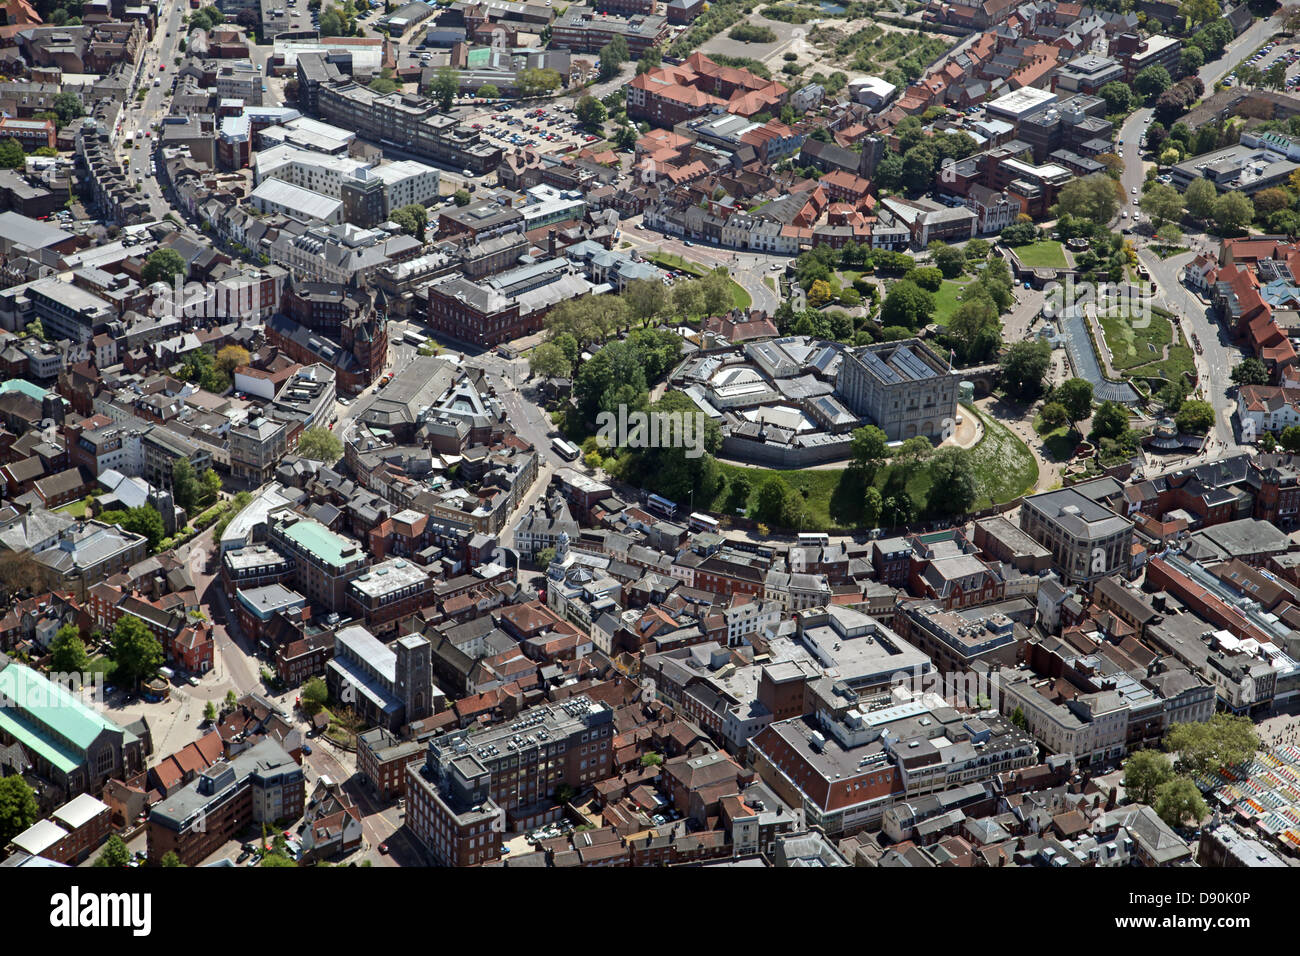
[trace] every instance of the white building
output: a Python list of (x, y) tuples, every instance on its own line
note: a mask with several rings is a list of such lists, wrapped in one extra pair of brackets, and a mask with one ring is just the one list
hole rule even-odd
[(1243, 436), (1253, 427), (1255, 439), (1265, 432), (1277, 433), (1288, 427), (1300, 424), (1300, 389), (1275, 386), (1245, 385), (1239, 388), (1237, 399), (1238, 405), (1238, 414), (1243, 426)]
[(317, 220), (331, 224), (340, 224), (343, 219), (343, 206), (341, 201), (273, 177), (260, 184), (250, 195), (250, 201), (253, 207), (264, 213), (289, 215), (302, 220)]

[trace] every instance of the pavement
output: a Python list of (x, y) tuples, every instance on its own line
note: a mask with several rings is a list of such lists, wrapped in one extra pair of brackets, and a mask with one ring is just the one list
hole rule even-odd
[(1241, 449), (1236, 440), (1232, 420), (1235, 409), (1231, 369), (1246, 356), (1231, 340), (1229, 334), (1213, 316), (1209, 307), (1182, 282), (1182, 270), (1196, 255), (1195, 250), (1162, 260), (1146, 248), (1138, 250), (1139, 259), (1147, 268), (1158, 290), (1156, 304), (1169, 310), (1179, 321), (1184, 336), (1190, 344), (1194, 333), (1202, 344), (1203, 354), (1195, 355), (1201, 390), (1216, 410), (1215, 428), (1211, 440), (1211, 450), (1214, 457), (1236, 453)]
[(710, 268), (725, 267), (735, 281), (750, 295), (752, 308), (772, 314), (781, 306), (781, 297), (763, 279), (770, 277), (776, 279), (781, 273), (774, 265), (782, 269), (791, 261), (789, 257), (724, 249), (693, 239), (688, 247), (685, 240), (644, 228), (639, 216), (620, 222), (620, 239), (629, 243), (643, 254), (661, 251)]

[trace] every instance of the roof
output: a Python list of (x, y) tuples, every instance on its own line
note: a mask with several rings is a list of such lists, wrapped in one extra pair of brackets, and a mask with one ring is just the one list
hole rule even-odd
[(87, 748), (104, 732), (128, 733), (91, 709), (72, 693), (22, 664), (10, 663), (0, 671), (0, 698), (12, 705), (0, 707), (0, 729), (62, 771), (71, 771), (83, 762)]

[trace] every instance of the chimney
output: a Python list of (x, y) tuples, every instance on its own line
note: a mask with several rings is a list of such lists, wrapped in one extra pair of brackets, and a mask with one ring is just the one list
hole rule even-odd
[(557, 254), (557, 233), (556, 229), (552, 228), (548, 230), (547, 241), (547, 252), (549, 257), (554, 258)]

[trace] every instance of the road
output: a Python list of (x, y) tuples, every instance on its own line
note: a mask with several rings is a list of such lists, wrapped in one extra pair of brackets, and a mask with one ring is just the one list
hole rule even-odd
[[(1241, 35), (1229, 43), (1222, 56), (1204, 65), (1197, 74), (1205, 86), (1207, 95), (1211, 93), (1215, 84), (1234, 69), (1244, 55), (1263, 43), (1278, 27), (1274, 16), (1266, 19), (1258, 20)], [(1134, 187), (1141, 193), (1145, 177), (1145, 167), (1138, 144), (1153, 110), (1145, 107), (1133, 112), (1121, 127), (1118, 139), (1125, 151), (1122, 183), (1127, 203)]]
[(767, 276), (774, 279), (780, 272), (771, 267), (778, 264), (782, 269), (791, 260), (787, 257), (750, 252), (741, 252), (692, 241), (690, 247), (681, 239), (643, 228), (639, 217), (620, 222), (621, 237), (643, 253), (659, 251), (675, 255), (710, 268), (725, 267), (732, 277), (751, 297), (751, 308), (773, 314), (779, 307), (782, 299), (764, 280)]
[(1212, 458), (1241, 451), (1236, 441), (1232, 421), (1235, 405), (1231, 395), (1232, 384), (1230, 377), (1232, 368), (1246, 356), (1231, 342), (1228, 334), (1211, 314), (1208, 306), (1185, 286), (1181, 278), (1183, 268), (1196, 254), (1193, 250), (1164, 260), (1143, 247), (1138, 253), (1140, 261), (1145, 264), (1159, 290), (1155, 303), (1171, 311), (1178, 319), (1189, 342), (1194, 333), (1203, 347), (1203, 354), (1194, 357), (1206, 398), (1216, 409), (1215, 430), (1210, 451)]

